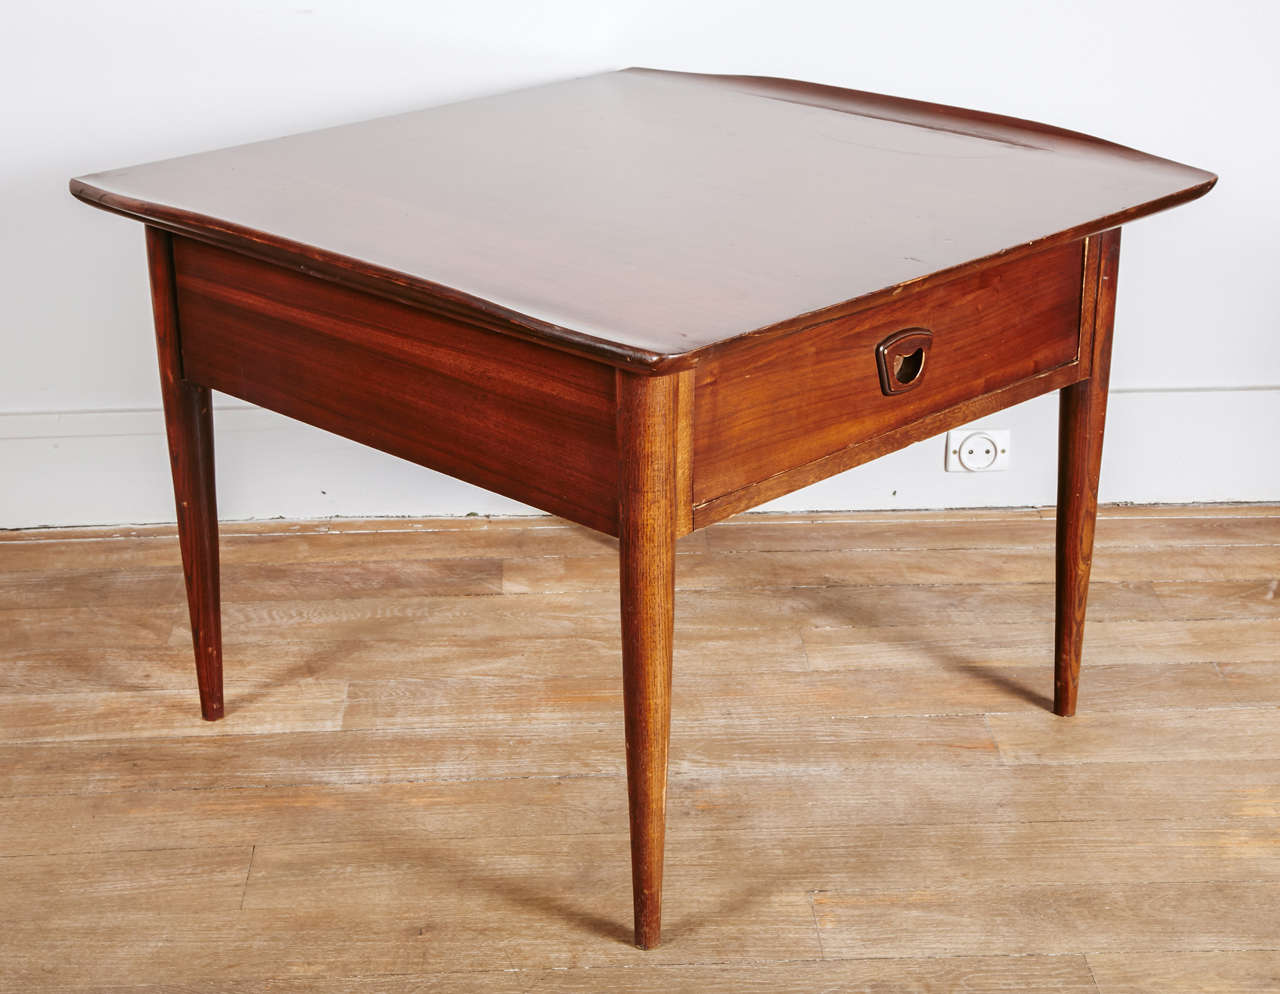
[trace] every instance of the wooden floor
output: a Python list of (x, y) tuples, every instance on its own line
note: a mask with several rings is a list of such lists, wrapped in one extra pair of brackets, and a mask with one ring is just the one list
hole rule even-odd
[(199, 721), (176, 541), (170, 528), (0, 533), (0, 989), (7, 991), (470, 992), (1216, 992), (1280, 991), (1280, 507), (1106, 508), (1100, 523), (1078, 718), (1051, 716), (1052, 511), (745, 516), (681, 540), (664, 942), (647, 955), (631, 947), (614, 542), (552, 519), (263, 523), (225, 526), (223, 546), (228, 718), (212, 725)]

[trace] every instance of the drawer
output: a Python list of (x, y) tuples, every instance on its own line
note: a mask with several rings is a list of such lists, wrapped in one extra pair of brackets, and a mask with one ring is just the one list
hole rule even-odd
[[(778, 338), (741, 342), (696, 367), (694, 397), (693, 503), (701, 505), (979, 397), (1078, 361), (1084, 253), (1082, 242), (1074, 242), (899, 297), (867, 309)], [(887, 356), (891, 387), (902, 391), (886, 395), (877, 361), (877, 346), (907, 330), (932, 336), (909, 342), (905, 357)], [(905, 388), (895, 378), (909, 379), (919, 356), (909, 353), (927, 341), (918, 378)]]
[(175, 276), (184, 374), (188, 379), (605, 532), (617, 531), (617, 452), (615, 422), (615, 372), (611, 367), (188, 239), (174, 239)]

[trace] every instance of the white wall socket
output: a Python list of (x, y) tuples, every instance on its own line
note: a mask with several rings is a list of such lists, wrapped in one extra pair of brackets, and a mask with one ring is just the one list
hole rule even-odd
[(946, 438), (945, 468), (947, 472), (984, 472), (1003, 471), (1010, 467), (1011, 432), (1007, 430), (962, 428), (948, 432)]

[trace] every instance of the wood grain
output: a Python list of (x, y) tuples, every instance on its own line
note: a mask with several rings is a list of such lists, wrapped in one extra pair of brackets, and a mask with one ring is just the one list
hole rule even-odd
[(1078, 378), (1078, 366), (1069, 364), (943, 409), (904, 426), (886, 429), (883, 433), (780, 472), (731, 492), (696, 505), (694, 509), (694, 526), (699, 529), (721, 521), (731, 516), (897, 450), (1069, 384)]
[(1095, 979), (1099, 994), (1268, 994), (1280, 988), (1280, 950), (1273, 949), (1197, 952), (1160, 952), (1090, 953), (1087, 958), (1089, 968)]
[(1036, 713), (989, 715), (988, 722), (1005, 762), (1063, 763), (1132, 761), (1169, 762), (1213, 756), (1220, 758), (1280, 758), (1280, 707), (1230, 707), (1221, 712), (1210, 710), (1163, 710), (1122, 715), (1114, 713), (1089, 714), (1078, 723), (1081, 727), (1072, 734), (1059, 730), (1059, 725)]
[[(739, 834), (739, 845), (781, 837), (830, 841), (840, 830), (876, 836), (875, 827), (920, 832), (969, 826), (994, 837), (1000, 834), (991, 826), (1026, 824), (1061, 825), (1066, 833), (1113, 831), (1111, 825), (1142, 822), (1156, 834), (1173, 827), (1235, 832), (1242, 839), (1257, 834), (1251, 826), (1280, 819), (1280, 781), (1274, 760), (1185, 760), (1177, 763), (1121, 762), (1073, 764), (1068, 766), (960, 764), (939, 752), (927, 757), (828, 769), (825, 779), (804, 779), (786, 768), (770, 771), (731, 769), (721, 777), (695, 766), (676, 766), (670, 777), (668, 814), (672, 839)], [(429, 783), (414, 779), (364, 784), (333, 779), (309, 784), (262, 785), (249, 790), (171, 788), (0, 796), (0, 856), (104, 852), (135, 849), (143, 838), (148, 849), (179, 849), (229, 845), (382, 842), (426, 837), (438, 842), (457, 838), (490, 839), (495, 849), (521, 847), (525, 838), (625, 832), (628, 802), (620, 780), (569, 776), (459, 779)], [(1086, 791), (1092, 804), (1083, 818), (1074, 797)], [(1265, 857), (1262, 846), (1239, 849), (1245, 860)], [(696, 725), (679, 731), (685, 742), (696, 740)], [(859, 867), (846, 860), (841, 863), (855, 878)], [(1021, 859), (1010, 861), (1010, 873), (1020, 871)]]
[[(864, 661), (856, 667), (805, 672), (781, 667), (756, 672), (744, 688), (742, 672), (683, 671), (673, 699), (680, 725), (718, 722), (746, 724), (804, 724), (806, 718), (817, 723), (814, 708), (833, 719), (1017, 712), (1028, 702), (1050, 700), (1053, 676), (1044, 669), (1014, 668), (928, 656), (912, 659), (901, 649), (903, 660), (896, 666), (878, 667)], [(607, 724), (620, 705), (616, 674), (592, 675), (426, 677), (411, 679), (351, 680), (342, 725), (350, 729), (419, 729), (557, 721), (570, 708), (578, 720)], [(1099, 700), (1090, 712), (1146, 711), (1197, 700), (1202, 708), (1280, 702), (1280, 689), (1265, 686), (1277, 668), (1270, 664), (1225, 670), (1215, 663), (1169, 664), (1099, 665)], [(75, 707), (51, 695), (38, 699), (40, 710)], [(25, 698), (15, 710), (36, 710)], [(7, 713), (5, 698), (0, 697), (0, 717)], [(27, 738), (15, 728), (12, 738)]]
[[(226, 720), (208, 725), (182, 718), (191, 664), (184, 607), (149, 603), (180, 585), (173, 527), (0, 534), (0, 580), (8, 600), (0, 626), (0, 985), (41, 994), (141, 994), (158, 989), (389, 994), (417, 990), (693, 990), (1262, 991), (1274, 988), (1273, 911), (1280, 903), (1280, 710), (1280, 622), (1266, 564), (1277, 561), (1276, 508), (1100, 508), (1088, 634), (1090, 707), (1070, 723), (1049, 715), (1051, 512), (757, 516), (678, 541), (674, 569), (687, 588), (675, 625), (663, 945), (649, 954), (630, 947), (626, 770), (617, 741), (619, 600), (611, 572), (618, 544), (574, 526), (535, 521), (256, 523), (225, 526), (228, 641), (238, 656)], [(971, 564), (978, 551), (1007, 564), (974, 581)]]
[(95, 740), (123, 737), (246, 735), (341, 728), (347, 704), (348, 685), (344, 680), (300, 680), (248, 687), (234, 685), (230, 700), (237, 704), (233, 719), (211, 724), (190, 721), (190, 692), (170, 691), (112, 692), (0, 695), (0, 742), (25, 742)]
[[(561, 555), (617, 555), (616, 539), (563, 520), (540, 515), (520, 518), (385, 519), (306, 522), (221, 522), (222, 564), (408, 560)], [(80, 569), (180, 565), (174, 525), (118, 528), (108, 531), (96, 529), (59, 529), (60, 540), (18, 538), (47, 532), (0, 532), (0, 567), (9, 572), (36, 569)], [(701, 544), (703, 535), (682, 538), (682, 545)]]
[[(552, 948), (587, 979), (603, 966), (624, 969), (643, 959), (653, 965), (683, 965), (682, 946), (672, 941), (646, 955), (620, 939), (625, 930), (614, 918), (600, 918), (602, 901), (616, 902), (616, 890), (585, 895), (585, 902), (564, 906), (547, 900), (549, 888), (537, 883), (538, 864), (530, 860), (512, 869), (512, 876), (535, 880), (532, 889), (484, 887), (460, 865), (455, 880), (473, 882), (473, 887), (438, 885), (411, 912), (363, 907), (250, 910), (226, 912), (116, 913), (104, 919), (91, 913), (35, 921), (21, 918), (6, 922), (7, 944), (0, 948), (0, 968), (7, 983), (21, 990), (87, 988), (134, 983), (172, 986), (176, 977), (195, 978), (179, 982), (215, 992), (230, 982), (258, 980), (258, 990), (270, 990), (277, 978), (331, 980), (336, 977), (409, 977), (424, 972), (483, 976), (500, 981), (508, 970), (523, 981)], [(720, 917), (725, 927), (710, 934), (688, 929), (689, 938), (708, 954), (730, 959), (743, 941), (753, 943), (764, 960), (819, 959), (810, 910), (804, 894), (743, 902), (728, 914), (715, 898), (694, 894), (684, 896), (704, 917)], [(552, 879), (571, 878), (574, 856), (562, 855)], [(621, 841), (613, 859), (625, 876), (625, 842)], [(524, 937), (512, 939), (513, 925)]]
[[(924, 634), (910, 625), (861, 625), (805, 628), (802, 633), (804, 658), (812, 669), (848, 669), (855, 665), (877, 667), (940, 665), (1002, 667), (1010, 670), (1044, 666), (1049, 657), (1045, 647), (1052, 644), (1053, 623), (1047, 620), (990, 624), (957, 620)], [(1256, 620), (1238, 618), (1220, 619), (1101, 620), (1094, 618), (1085, 639), (1085, 651), (1098, 665), (1144, 667), (1152, 665), (1173, 666), (1205, 662), (1219, 667), (1225, 676), (1233, 667), (1253, 662), (1266, 666), (1278, 659), (1275, 647), (1280, 641), (1280, 619)]]
[[(222, 599), (228, 602), (290, 600), (307, 590), (322, 599), (342, 597), (353, 598), (405, 597), (417, 592), (427, 596), (472, 596), (499, 593), (502, 583), (502, 559), (426, 558), (415, 560), (338, 560), (332, 562), (226, 564), (222, 565)], [(27, 571), (0, 574), (0, 597), (9, 608), (71, 607), (89, 601), (117, 607), (161, 604), (183, 598), (183, 579), (181, 571), (172, 567), (144, 567), (135, 569), (108, 568), (87, 570)]]
[(177, 296), (182, 316), (184, 366), (191, 380), (611, 534), (616, 533), (616, 452), (612, 368), (323, 281), (187, 239), (177, 239), (174, 250)]
[(50, 919), (75, 916), (90, 908), (103, 917), (122, 912), (162, 914), (176, 907), (199, 907), (211, 912), (235, 912), (241, 904), (252, 847), (217, 845), (200, 849), (184, 848), (15, 856), (0, 860), (0, 921), (31, 917)]
[(184, 362), (182, 334), (178, 321), (173, 240), (166, 232), (147, 226), (146, 244), (165, 422), (202, 717), (210, 722), (224, 716), (218, 534), (211, 397), (208, 385), (188, 378)]
[[(572, 523), (546, 516), (496, 518), (474, 517), (435, 519), (330, 519), (314, 521), (221, 521), (220, 540), (223, 564), (396, 559), (564, 556), (616, 556), (616, 540)], [(795, 513), (753, 513), (679, 539), (678, 550), (755, 551), (934, 549), (1053, 547), (1055, 508), (978, 509), (942, 513), (910, 511)], [(1190, 553), (1222, 546), (1260, 547), (1280, 544), (1280, 516), (1270, 504), (1224, 504), (1191, 506), (1105, 505), (1096, 525), (1095, 547), (1140, 550), (1172, 546)], [(157, 525), (0, 531), (0, 572), (180, 564), (175, 525)]]
[(1201, 950), (1242, 949), (1267, 946), (1274, 941), (1273, 915), (1280, 895), (1280, 881), (1269, 879), (1249, 881), (1204, 881), (1097, 884), (1024, 885), (1012, 882), (994, 886), (939, 887), (888, 891), (814, 893), (813, 901), (826, 956), (996, 955), (1015, 951), (1048, 954), (1084, 949), (1101, 952), (1174, 949)]
[[(626, 767), (616, 739), (617, 722), (591, 722), (567, 713), (559, 720), (522, 726), (429, 729), (320, 731), (234, 735), (121, 738), (104, 751), (98, 740), (0, 744), (0, 796), (90, 792), (252, 788), (298, 784), (442, 782), (464, 779), (506, 779), (524, 777), (617, 777)], [(997, 747), (981, 715), (949, 715), (934, 717), (880, 717), (820, 723), (807, 738), (782, 733), (800, 731), (795, 721), (763, 729), (741, 724), (717, 723), (713, 734), (683, 737), (673, 766), (690, 774), (711, 775), (722, 763), (733, 762), (738, 773), (773, 774), (789, 768), (817, 777), (844, 772), (859, 765), (941, 761), (992, 768), (1001, 762)]]
[[(896, 551), (981, 549), (998, 548), (1004, 553), (1025, 549), (1052, 550), (1054, 543), (1054, 512), (1046, 519), (1035, 510), (1002, 509), (994, 515), (979, 508), (944, 513), (924, 512), (835, 513), (818, 515), (759, 513), (740, 516), (704, 530), (708, 550), (721, 552), (842, 551)], [(1165, 568), (1166, 560), (1178, 561), (1230, 545), (1229, 562), (1234, 562), (1235, 547), (1264, 549), (1280, 544), (1280, 517), (1269, 515), (1264, 505), (1244, 505), (1232, 516), (1204, 513), (1205, 507), (1183, 510), (1104, 505), (1096, 524), (1095, 549), (1132, 550), (1135, 557), (1143, 556), (1146, 568)], [(1153, 546), (1178, 550), (1175, 556), (1151, 557)], [(1095, 569), (1101, 567), (1105, 557), (1098, 557)]]
[[(376, 542), (367, 562), (349, 556), (328, 562), (224, 563), (221, 571), (223, 598), (227, 603), (286, 601), (308, 594), (319, 600), (464, 596), (589, 593), (616, 582), (616, 554), (511, 556), (470, 559), (420, 556), (412, 543), (402, 541), (406, 555), (402, 560)], [(691, 591), (745, 591), (823, 586), (861, 587), (910, 584), (971, 584), (980, 569), (993, 585), (1050, 583), (1055, 578), (1051, 545), (1002, 548), (998, 562), (992, 563), (976, 548), (935, 549), (795, 550), (706, 553), (677, 543), (677, 589)], [(24, 570), (0, 574), (0, 598), (8, 609), (73, 607), (88, 601), (123, 608), (182, 601), (183, 578), (179, 567), (109, 568)], [(1248, 579), (1265, 589), (1275, 571), (1276, 545), (1184, 547), (1154, 563), (1150, 549), (1111, 549), (1096, 557), (1092, 575), (1101, 584), (1175, 583), (1217, 581), (1233, 585)]]
[[(517, 970), (493, 968), (471, 972), (417, 972), (388, 976), (272, 978), (268, 989), (271, 994), (490, 994), (529, 994), (530, 990), (552, 990), (566, 994), (650, 994), (657, 990), (682, 994), (811, 994), (816, 990), (871, 992), (904, 990), (917, 994), (1010, 994), (1097, 994), (1083, 956), (974, 957), (854, 960), (815, 962), (654, 965), (648, 962), (586, 970), (542, 969)], [(260, 982), (221, 980), (217, 986), (221, 994), (260, 994)], [(151, 994), (142, 988), (94, 985), (95, 994)], [(83, 988), (59, 988), (68, 994)]]
[(660, 942), (668, 759), (670, 733), (675, 577), (675, 544), (681, 500), (677, 493), (679, 448), (678, 381), (676, 376), (648, 378), (619, 372), (617, 379), (618, 409), (620, 576), (623, 685), (636, 946), (648, 950)]
[[(695, 369), (694, 503), (701, 505), (916, 421), (1076, 361), (1079, 347), (1082, 245), (1076, 242), (921, 291), (907, 292), (894, 302), (807, 330), (805, 334), (776, 340), (745, 340)], [(935, 338), (919, 387), (906, 394), (886, 396), (880, 390), (874, 349), (887, 336), (906, 327), (929, 328)]]
[(1113, 229), (1089, 240), (1097, 243), (1088, 260), (1097, 264), (1096, 274), (1086, 273), (1086, 291), (1093, 291), (1092, 327), (1086, 330), (1090, 359), (1088, 378), (1066, 387), (1060, 393), (1056, 564), (1054, 713), (1060, 716), (1073, 716), (1076, 710), (1083, 638), (1091, 568), (1107, 399), (1120, 244), (1120, 229)]
[[(967, 584), (980, 572), (992, 584), (1040, 584), (1054, 581), (1054, 564), (1051, 543), (1043, 547), (1003, 547), (996, 562), (979, 549), (881, 548), (854, 550), (755, 551), (709, 554), (678, 548), (677, 590), (739, 590), (817, 586), (882, 586), (888, 584)], [(1154, 562), (1150, 550), (1114, 549), (1097, 558), (1092, 575), (1101, 583), (1140, 583), (1146, 581), (1235, 581), (1250, 578), (1266, 584), (1276, 571), (1276, 545), (1214, 546), (1187, 548)], [(503, 562), (501, 584), (505, 593), (558, 593), (596, 590), (611, 579), (615, 564), (599, 557), (512, 558)], [(373, 564), (368, 572), (377, 577), (379, 565)]]

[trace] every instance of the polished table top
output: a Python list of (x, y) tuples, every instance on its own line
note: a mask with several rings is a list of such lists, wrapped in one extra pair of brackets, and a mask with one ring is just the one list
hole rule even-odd
[(1008, 257), (1090, 234), (1204, 194), (1216, 179), (1209, 173), (1075, 133), (988, 114), (800, 82), (627, 69), (385, 118), (73, 179), (77, 197), (110, 209), (365, 288), (394, 287), (401, 297), (446, 301), (508, 324), (517, 334), (616, 364), (655, 370), (686, 368), (723, 343), (745, 334), (780, 334), (914, 281), (991, 257)]

